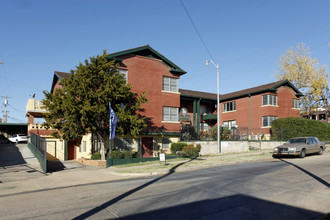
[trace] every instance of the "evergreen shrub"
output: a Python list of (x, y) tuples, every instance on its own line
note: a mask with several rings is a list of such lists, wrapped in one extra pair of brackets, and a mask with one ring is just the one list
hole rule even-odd
[(308, 119), (292, 117), (282, 118), (272, 121), (272, 140), (287, 140), (294, 137), (298, 137), (313, 136), (317, 137), (321, 141), (330, 141), (330, 124), (328, 123)]
[(111, 154), (112, 158), (113, 159), (120, 159), (124, 158), (124, 157), (123, 153), (117, 150), (113, 150), (115, 151), (112, 151), (112, 156)]
[(177, 143), (172, 143), (171, 146), (171, 152), (172, 154), (176, 154), (178, 152), (182, 151), (183, 148), (187, 146), (187, 143), (179, 142)]
[(128, 150), (122, 152), (124, 158), (127, 159), (133, 158), (136, 153), (137, 152), (131, 151), (126, 151)]
[(194, 145), (191, 145), (183, 147), (182, 151), (181, 151), (180, 155), (184, 156), (195, 157), (199, 156), (199, 154), (201, 147), (200, 145), (197, 145), (195, 148)]

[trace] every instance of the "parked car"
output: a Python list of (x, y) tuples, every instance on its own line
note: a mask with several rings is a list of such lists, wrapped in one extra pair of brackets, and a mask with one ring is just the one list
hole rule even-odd
[(28, 140), (26, 135), (22, 134), (17, 134), (13, 135), (10, 139), (9, 137), (9, 141), (17, 143), (22, 142), (27, 142)]
[(295, 138), (291, 138), (289, 141), (282, 145), (274, 148), (273, 153), (273, 158), (277, 158), (283, 156), (290, 156), (288, 155), (298, 156), (303, 159), (307, 154), (315, 154), (322, 155), (324, 150), (326, 149), (325, 144), (325, 142), (320, 142), (317, 137), (297, 137)]

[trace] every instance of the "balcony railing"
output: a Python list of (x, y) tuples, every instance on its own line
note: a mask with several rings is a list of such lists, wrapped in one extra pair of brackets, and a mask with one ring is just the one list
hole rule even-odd
[(42, 101), (33, 99), (29, 99), (27, 103), (26, 110), (27, 114), (29, 112), (45, 112), (43, 113), (47, 112), (44, 108), (42, 104)]
[(217, 115), (215, 114), (203, 114), (203, 120), (217, 120)]

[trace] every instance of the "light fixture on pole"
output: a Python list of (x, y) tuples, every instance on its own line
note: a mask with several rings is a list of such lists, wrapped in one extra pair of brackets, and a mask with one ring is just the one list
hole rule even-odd
[(220, 106), (219, 95), (220, 97), (219, 90), (219, 65), (215, 63), (214, 62), (212, 59), (206, 61), (206, 65), (208, 66), (210, 62), (217, 68), (217, 134), (218, 150), (218, 154), (221, 154), (221, 148), (220, 131)]

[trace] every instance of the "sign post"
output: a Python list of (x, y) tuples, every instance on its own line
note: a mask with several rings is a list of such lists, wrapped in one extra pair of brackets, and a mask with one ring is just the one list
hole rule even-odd
[(162, 161), (163, 162), (164, 162), (166, 166), (166, 160), (165, 153), (160, 153), (159, 155), (160, 165)]

